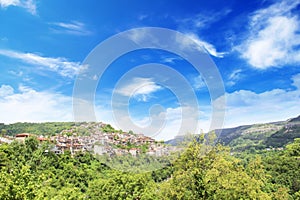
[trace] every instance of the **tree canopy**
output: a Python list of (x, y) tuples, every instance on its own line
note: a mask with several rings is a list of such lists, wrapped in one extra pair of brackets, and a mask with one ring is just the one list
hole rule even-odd
[(108, 167), (88, 152), (73, 155), (69, 152), (57, 155), (50, 151), (51, 144), (44, 143), (40, 145), (34, 137), (28, 137), (24, 143), (16, 142), (0, 145), (0, 199), (131, 199), (300, 199), (300, 193), (300, 152), (300, 139), (296, 139), (293, 143), (286, 146), (286, 150), (279, 152), (266, 152), (244, 153), (238, 156), (232, 155), (230, 148), (220, 145), (212, 146), (204, 142), (193, 141), (175, 161), (158, 170), (141, 173), (137, 173), (121, 171)]

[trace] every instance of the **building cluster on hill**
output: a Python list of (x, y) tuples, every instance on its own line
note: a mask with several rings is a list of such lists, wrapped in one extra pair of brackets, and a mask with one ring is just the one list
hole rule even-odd
[[(130, 154), (133, 156), (144, 153), (148, 155), (158, 156), (169, 155), (171, 151), (176, 151), (175, 147), (168, 146), (163, 142), (159, 142), (150, 137), (146, 136), (142, 134), (137, 134), (120, 131), (110, 132), (104, 132), (101, 128), (106, 124), (99, 124), (92, 129), (86, 124), (81, 126), (81, 128), (86, 128), (84, 129), (89, 130), (87, 135), (79, 135), (74, 128), (69, 130), (63, 130), (60, 134), (53, 136), (49, 137), (39, 136), (37, 138), (40, 143), (45, 142), (49, 142), (53, 144), (53, 148), (50, 150), (57, 154), (62, 154), (66, 151), (70, 151), (72, 155), (73, 154), (81, 152), (88, 151), (100, 155), (125, 155)], [(26, 138), (30, 137), (35, 135), (27, 133), (17, 134), (13, 139), (19, 141), (24, 142)], [(6, 140), (10, 142), (12, 138)]]

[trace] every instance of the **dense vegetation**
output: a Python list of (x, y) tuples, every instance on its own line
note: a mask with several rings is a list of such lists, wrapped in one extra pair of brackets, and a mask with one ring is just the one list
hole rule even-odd
[(0, 145), (0, 199), (105, 199), (300, 199), (300, 139), (296, 139), (293, 143), (287, 145), (285, 151), (258, 151), (249, 153), (243, 152), (232, 156), (229, 148), (220, 145), (210, 146), (202, 139), (191, 143), (178, 159), (161, 169), (144, 173), (134, 173), (118, 171), (105, 165), (89, 153), (84, 153), (73, 156), (69, 153), (58, 155), (46, 150), (50, 147), (45, 143), (40, 145), (35, 138), (28, 138), (24, 144), (16, 142)]
[(29, 133), (39, 135), (55, 135), (61, 132), (61, 131), (70, 129), (75, 126), (79, 126), (79, 123), (69, 122), (55, 122), (35, 123), (22, 123), (18, 123), (10, 124), (6, 124), (0, 123), (0, 128), (1, 134), (5, 135), (9, 135), (13, 136), (20, 133)]

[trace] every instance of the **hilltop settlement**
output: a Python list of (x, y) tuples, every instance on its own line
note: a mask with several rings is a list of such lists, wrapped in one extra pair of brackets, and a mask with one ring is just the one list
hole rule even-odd
[(87, 151), (99, 155), (107, 155), (111, 156), (116, 155), (120, 156), (123, 155), (129, 155), (136, 156), (140, 154), (145, 154), (153, 156), (158, 156), (169, 155), (171, 151), (175, 151), (175, 147), (166, 144), (162, 141), (158, 141), (142, 134), (136, 134), (131, 131), (127, 132), (120, 130), (116, 130), (108, 124), (93, 122), (95, 123), (80, 123), (70, 127), (69, 129), (65, 129), (54, 135), (49, 134), (39, 135), (31, 133), (18, 133), (13, 136), (3, 135), (0, 138), (0, 143), (12, 143), (14, 140), (24, 142), (27, 137), (36, 137), (39, 142), (42, 143), (47, 142), (52, 144), (51, 151), (57, 154), (62, 154), (67, 151), (69, 151), (74, 154)]
[[(14, 141), (24, 142), (28, 137), (36, 137), (40, 144), (46, 143), (50, 143), (52, 148), (48, 150), (58, 154), (63, 154), (67, 151), (73, 155), (82, 152), (90, 152), (96, 155), (120, 156), (127, 155), (137, 156), (141, 154), (145, 154), (151, 156), (165, 156), (169, 155), (173, 152), (181, 150), (180, 144), (184, 144), (186, 138), (180, 135), (169, 141), (158, 141), (148, 136), (141, 134), (137, 134), (132, 131), (127, 132), (120, 130), (115, 130), (111, 125), (100, 122), (82, 122), (78, 123), (72, 122), (49, 122), (45, 123), (22, 123), (6, 124), (0, 123), (0, 143), (10, 143)], [(240, 152), (246, 150), (283, 150), (284, 146), (292, 142), (296, 138), (300, 138), (300, 116), (283, 121), (260, 124), (247, 125), (230, 128), (221, 129), (213, 131), (216, 135), (217, 142), (221, 144), (230, 146), (232, 150)], [(195, 135), (196, 138), (200, 135)]]

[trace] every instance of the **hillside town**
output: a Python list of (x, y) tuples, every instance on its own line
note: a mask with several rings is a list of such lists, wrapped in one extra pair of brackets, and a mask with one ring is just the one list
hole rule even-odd
[[(153, 156), (158, 156), (169, 155), (172, 151), (176, 151), (176, 147), (166, 145), (163, 141), (158, 141), (142, 134), (136, 134), (131, 131), (130, 132), (116, 131), (109, 125), (102, 123), (98, 123), (92, 126), (88, 123), (79, 125), (79, 127), (61, 131), (60, 134), (52, 136), (44, 136), (42, 135), (38, 136), (30, 133), (23, 133), (17, 134), (13, 137), (6, 136), (0, 137), (0, 143), (10, 143), (15, 140), (17, 141), (24, 142), (27, 137), (36, 137), (40, 143), (47, 142), (51, 143), (53, 147), (49, 150), (57, 154), (62, 154), (67, 151), (69, 151), (73, 154), (87, 151), (97, 155), (107, 155), (111, 156), (116, 155), (120, 156), (123, 155), (129, 155), (136, 156), (140, 154), (145, 154)], [(79, 130), (85, 130), (88, 134), (81, 135)], [(108, 126), (110, 130), (104, 129)]]

